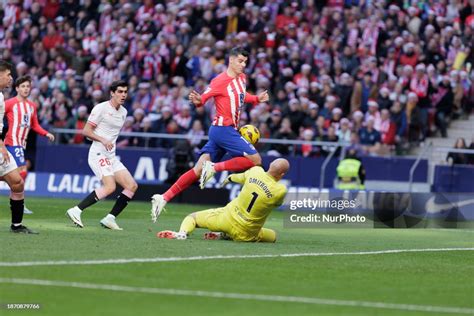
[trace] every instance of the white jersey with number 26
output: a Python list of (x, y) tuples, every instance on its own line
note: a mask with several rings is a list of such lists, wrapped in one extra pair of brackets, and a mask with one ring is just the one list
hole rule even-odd
[(112, 151), (107, 151), (102, 143), (95, 141), (91, 144), (90, 152), (102, 153), (109, 157), (114, 157), (116, 148), (115, 143), (124, 124), (127, 114), (127, 110), (122, 106), (118, 109), (117, 109), (111, 105), (110, 100), (96, 105), (93, 109), (88, 119), (88, 123), (95, 126), (95, 134), (108, 140), (114, 144)]

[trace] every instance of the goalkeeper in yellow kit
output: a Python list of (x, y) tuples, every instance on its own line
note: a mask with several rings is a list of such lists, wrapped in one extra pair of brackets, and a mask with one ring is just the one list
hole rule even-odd
[(233, 200), (224, 207), (195, 212), (186, 217), (181, 224), (179, 232), (169, 231), (162, 231), (157, 234), (158, 238), (179, 239), (186, 239), (188, 235), (192, 233), (196, 227), (208, 229), (212, 232), (204, 234), (206, 239), (217, 239), (224, 238), (236, 241), (243, 241), (276, 242), (276, 232), (263, 226), (268, 216), (274, 208), (282, 205), (287, 190), (285, 186), (279, 182), (289, 169), (289, 162), (285, 159), (279, 158), (272, 162), (266, 173), (260, 165), (253, 167), (245, 172), (228, 176), (224, 184), (231, 182), (243, 184), (242, 189), (237, 198)]

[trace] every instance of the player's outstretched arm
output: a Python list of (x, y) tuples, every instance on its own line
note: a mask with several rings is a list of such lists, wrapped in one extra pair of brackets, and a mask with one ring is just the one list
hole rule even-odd
[(243, 184), (245, 181), (245, 172), (241, 172), (243, 173), (230, 174), (232, 175), (227, 176), (225, 180), (221, 183), (221, 187), (223, 187), (229, 183), (231, 182), (236, 183)]
[(53, 134), (50, 133), (46, 130), (42, 128), (38, 120), (37, 109), (36, 104), (33, 103), (34, 107), (33, 112), (31, 118), (31, 128), (32, 130), (40, 135), (47, 137), (49, 141), (53, 142), (55, 138)]
[(245, 103), (250, 103), (255, 105), (256, 104), (266, 102), (270, 99), (269, 98), (268, 91), (266, 90), (257, 95), (253, 95), (249, 93), (246, 93), (244, 100)]

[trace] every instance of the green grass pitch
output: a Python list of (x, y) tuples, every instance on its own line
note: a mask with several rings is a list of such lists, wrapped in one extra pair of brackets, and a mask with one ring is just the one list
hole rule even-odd
[[(101, 228), (98, 222), (112, 207), (112, 201), (100, 202), (83, 213), (84, 230), (74, 227), (64, 213), (78, 201), (63, 199), (28, 199), (26, 205), (36, 213), (24, 217), (24, 225), (39, 231), (41, 235), (16, 235), (8, 232), (10, 219), (7, 197), (0, 197), (0, 315), (356, 315), (445, 315), (472, 314), (474, 310), (474, 251), (438, 251), (371, 254), (354, 254), (360, 252), (396, 249), (474, 248), (474, 234), (472, 230), (398, 229), (289, 229), (283, 227), (282, 212), (273, 212), (266, 225), (278, 232), (278, 241), (274, 244), (245, 243), (201, 240), (204, 230), (198, 229), (187, 241), (156, 239), (157, 231), (168, 229), (177, 230), (182, 219), (190, 212), (207, 208), (205, 206), (170, 204), (160, 218), (158, 224), (151, 224), (149, 213), (150, 203), (132, 202), (117, 220), (124, 231), (112, 231)], [(117, 259), (184, 258), (213, 256), (199, 260), (155, 259), (150, 262), (137, 262), (117, 263)], [(16, 303), (40, 304), (40, 310), (8, 309), (8, 304)], [(5, 266), (7, 262), (51, 261), (46, 265)], [(57, 264), (85, 260), (112, 260), (93, 264)], [(276, 256), (276, 254), (313, 253), (313, 256)], [(354, 253), (350, 255), (315, 256), (319, 253)], [(11, 283), (5, 279), (22, 279), (27, 284)], [(229, 258), (215, 258), (215, 256), (232, 256)]]

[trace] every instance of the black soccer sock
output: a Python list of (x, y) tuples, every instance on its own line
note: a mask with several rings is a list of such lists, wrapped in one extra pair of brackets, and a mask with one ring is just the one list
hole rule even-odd
[(118, 196), (118, 197), (110, 213), (110, 214), (115, 216), (116, 217), (119, 215), (128, 204), (128, 202), (132, 199), (122, 193)]
[(22, 224), (24, 205), (24, 199), (20, 200), (14, 200), (10, 199), (10, 207), (12, 215), (12, 224)]
[(81, 211), (90, 206), (94, 204), (99, 201), (99, 198), (98, 198), (96, 193), (94, 189), (85, 199), (84, 199), (77, 205), (78, 207)]

